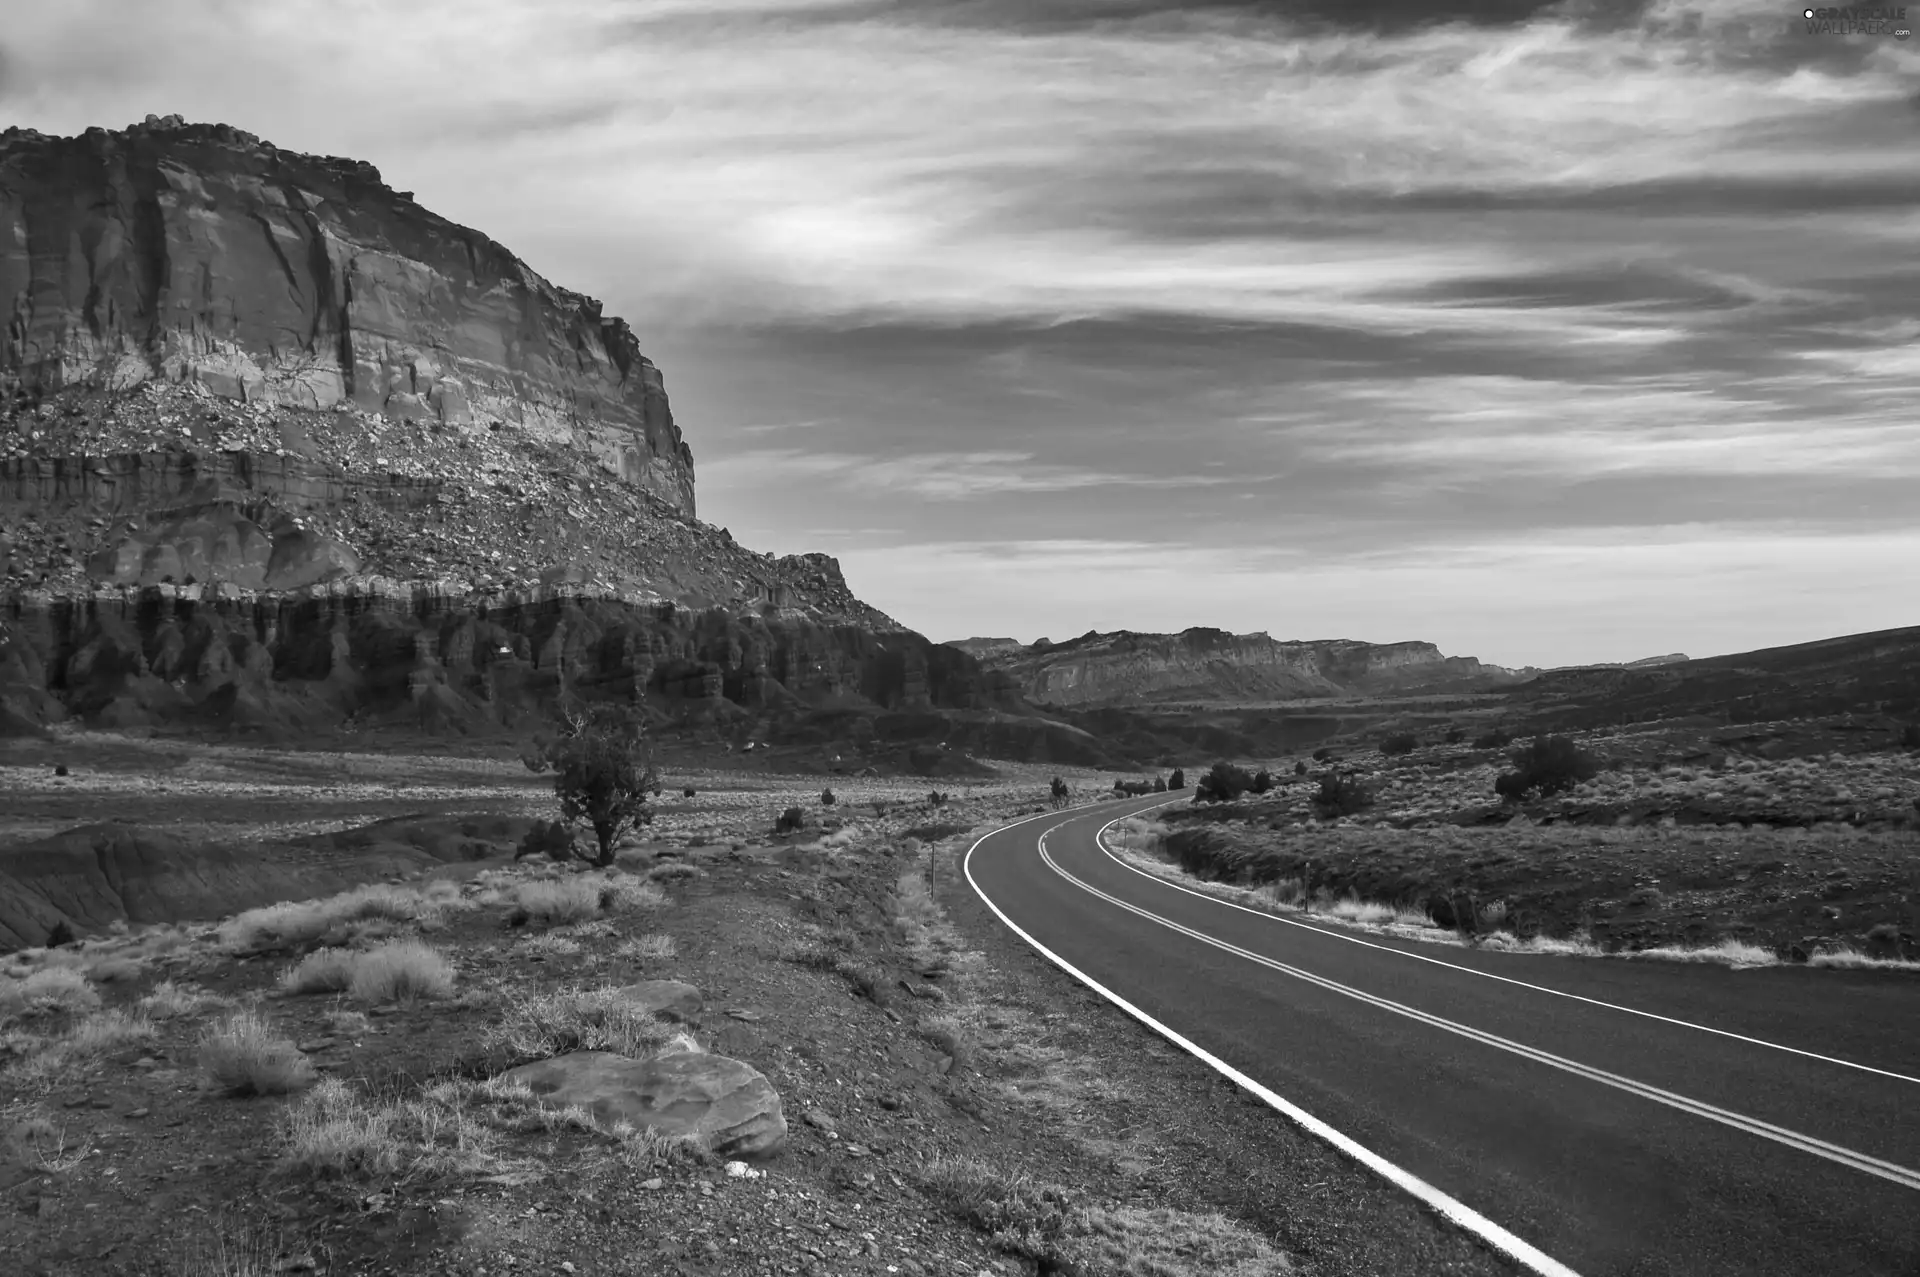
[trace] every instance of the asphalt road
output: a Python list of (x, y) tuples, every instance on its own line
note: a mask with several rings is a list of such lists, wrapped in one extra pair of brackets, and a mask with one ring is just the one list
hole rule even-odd
[(988, 835), (966, 859), (973, 886), (1008, 921), (1106, 989), (1309, 1114), (1585, 1277), (1738, 1275), (1920, 1277), (1920, 976), (1775, 967), (1736, 972), (1719, 966), (1477, 953), (1276, 918), (1182, 891), (1119, 863), (1096, 844), (1102, 824), (1151, 804), (1134, 800), (1051, 814)]

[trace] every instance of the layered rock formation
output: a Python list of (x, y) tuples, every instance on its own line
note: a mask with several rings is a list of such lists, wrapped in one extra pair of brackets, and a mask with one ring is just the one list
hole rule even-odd
[(511, 728), (568, 694), (629, 699), (645, 693), (677, 720), (729, 734), (818, 736), (809, 713), (860, 714), (867, 737), (886, 713), (944, 739), (967, 713), (983, 731), (1018, 700), (966, 655), (934, 645), (854, 597), (832, 557), (758, 555), (694, 516), (693, 468), (656, 371), (624, 322), (541, 278), (494, 241), (428, 212), (357, 161), (292, 154), (227, 127), (151, 118), (141, 126), (62, 139), (11, 129), (0, 137), (0, 727), (26, 732), (71, 717), (96, 726), (245, 728), (283, 737), (372, 724), (447, 732)]
[(1193, 628), (1178, 634), (1089, 633), (1071, 641), (1007, 647), (1001, 640), (965, 640), (952, 646), (976, 656), (988, 667), (1010, 675), (1027, 698), (1041, 704), (1082, 707), (1168, 701), (1247, 702), (1436, 691), (1482, 690), (1516, 683), (1528, 674), (1482, 663), (1471, 657), (1447, 657), (1427, 642), (1375, 644), (1350, 640), (1276, 641), (1264, 633), (1236, 635), (1215, 629)]
[(198, 382), (228, 400), (327, 409), (339, 405), (475, 434), (500, 424), (541, 442), (564, 444), (688, 514), (693, 512), (693, 461), (670, 412), (660, 375), (623, 320), (605, 317), (598, 301), (551, 285), (495, 241), (426, 211), (362, 161), (288, 153), (239, 130), (150, 117), (143, 125), (63, 139), (11, 128), (0, 136), (0, 372), (30, 391), (82, 385), (122, 391), (150, 379)]

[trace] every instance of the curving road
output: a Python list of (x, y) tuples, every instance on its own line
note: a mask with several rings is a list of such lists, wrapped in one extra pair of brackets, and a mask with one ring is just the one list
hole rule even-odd
[(1037, 947), (1278, 1106), (1289, 1104), (1382, 1162), (1375, 1165), (1536, 1272), (1594, 1277), (1920, 1276), (1920, 976), (1771, 967), (1739, 972), (1716, 966), (1493, 954), (1384, 938), (1238, 908), (1144, 874), (1105, 854), (1095, 835), (1106, 822), (1165, 803), (1161, 796), (1032, 818), (987, 835), (966, 856), (966, 876), (991, 909)]

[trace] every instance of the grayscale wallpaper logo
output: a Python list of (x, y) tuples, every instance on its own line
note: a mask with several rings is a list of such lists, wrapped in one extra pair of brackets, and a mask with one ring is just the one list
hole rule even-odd
[(1906, 7), (1864, 6), (1844, 6), (1840, 7), (1810, 7), (1803, 10), (1807, 34), (1845, 36), (1855, 35), (1886, 36), (1901, 40), (1910, 39), (1912, 32)]

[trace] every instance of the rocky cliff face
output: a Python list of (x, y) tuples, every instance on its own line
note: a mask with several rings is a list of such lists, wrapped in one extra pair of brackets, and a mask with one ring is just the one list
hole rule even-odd
[(913, 723), (944, 741), (965, 717), (1019, 707), (1008, 680), (914, 634), (854, 597), (832, 557), (759, 555), (694, 516), (693, 469), (655, 368), (597, 303), (548, 284), (493, 241), (428, 213), (361, 163), (291, 154), (228, 128), (168, 120), (65, 140), (12, 129), (0, 137), (0, 733), (69, 720), (110, 727), (246, 729), (284, 738), (368, 725), (469, 733), (516, 727), (564, 695), (648, 700), (680, 723), (727, 735), (828, 741), (810, 715), (910, 738)]
[(1430, 642), (1374, 644), (1349, 640), (1277, 641), (1263, 633), (1237, 635), (1198, 627), (1178, 634), (1091, 633), (1065, 643), (1004, 647), (997, 641), (969, 640), (957, 645), (979, 657), (988, 667), (1010, 675), (1030, 701), (1061, 706), (1103, 706), (1179, 700), (1240, 702), (1382, 694), (1389, 692), (1473, 690), (1518, 682), (1520, 674), (1470, 658), (1446, 657)]
[(498, 425), (542, 443), (563, 444), (689, 515), (694, 510), (692, 458), (671, 416), (661, 377), (623, 320), (605, 317), (597, 301), (549, 284), (495, 241), (425, 210), (363, 162), (285, 152), (239, 130), (149, 117), (144, 125), (62, 139), (10, 128), (0, 138), (0, 375), (31, 391), (83, 385), (118, 391), (154, 379), (197, 382), (226, 400), (327, 409), (340, 405), (475, 435)]

